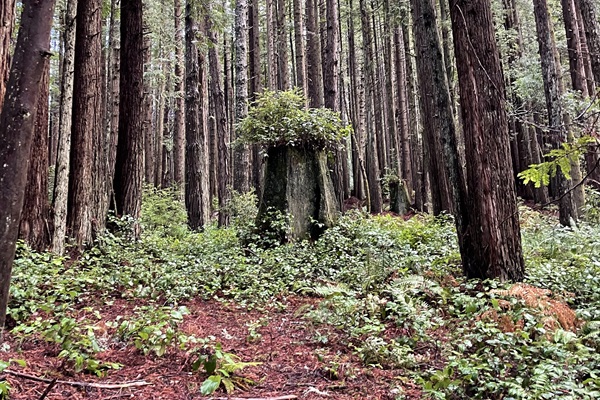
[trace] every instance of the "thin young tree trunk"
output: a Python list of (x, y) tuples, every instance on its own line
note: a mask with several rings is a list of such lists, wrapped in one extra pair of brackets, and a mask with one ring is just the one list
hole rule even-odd
[(97, 144), (101, 125), (99, 109), (101, 97), (101, 67), (100, 63), (101, 43), (101, 22), (99, 10), (101, 5), (99, 0), (80, 0), (78, 4), (76, 22), (77, 26), (75, 47), (74, 76), (74, 85), (70, 172), (68, 208), (69, 212), (67, 220), (69, 233), (79, 247), (91, 242), (97, 229), (97, 225), (93, 225), (96, 203), (94, 186), (99, 183), (93, 180), (99, 177), (95, 174), (95, 153), (101, 153), (103, 149), (93, 148)]
[(380, 176), (377, 147), (379, 137), (376, 132), (374, 119), (377, 115), (374, 110), (374, 102), (379, 101), (375, 98), (375, 79), (374, 62), (375, 64), (373, 45), (372, 41), (373, 39), (368, 10), (364, 0), (360, 0), (361, 23), (363, 39), (365, 72), (367, 83), (366, 109), (367, 123), (367, 132), (366, 165), (370, 202), (370, 212), (377, 214), (382, 212), (383, 207), (380, 180)]
[(296, 61), (295, 63), (296, 71), (296, 86), (300, 88), (303, 94), (307, 95), (307, 79), (306, 77), (307, 73), (305, 56), (304, 35), (304, 25), (301, 0), (293, 0), (294, 28), (295, 57)]
[(522, 252), (518, 210), (510, 154), (507, 114), (504, 107), (505, 97), (505, 86), (495, 35), (490, 1), (451, 0), (450, 10), (463, 118), (467, 160), (468, 198), (456, 205), (460, 208), (457, 226), (463, 269), (468, 278), (494, 278), (504, 281), (521, 281), (524, 277), (524, 264)]
[[(247, 75), (248, 71), (247, 54), (247, 36), (246, 27), (248, 6), (247, 5), (247, 0), (236, 0), (235, 19), (235, 120), (237, 124), (246, 117), (248, 110), (247, 99), (248, 101), (248, 88)], [(244, 193), (250, 190), (250, 152), (247, 144), (234, 148), (234, 156), (233, 171), (234, 169), (233, 184), (234, 190)]]
[(308, 71), (307, 78), (309, 105), (314, 108), (323, 107), (324, 103), (323, 74), (321, 58), (321, 42), (318, 21), (318, 8), (315, 0), (307, 0), (306, 5), (307, 25), (306, 23), (307, 33)]
[(174, 0), (175, 40), (175, 77), (174, 81), (175, 109), (175, 114), (173, 138), (173, 150), (174, 180), (176, 185), (181, 189), (184, 185), (185, 169), (185, 99), (184, 76), (184, 57), (183, 53), (184, 45), (184, 30), (182, 26), (182, 22), (183, 12), (181, 0)]
[(397, 113), (396, 117), (397, 125), (397, 131), (399, 132), (400, 142), (398, 146), (400, 162), (400, 177), (404, 180), (408, 194), (412, 193), (414, 186), (412, 174), (412, 158), (410, 142), (409, 121), (409, 110), (407, 84), (408, 79), (406, 69), (406, 55), (404, 47), (404, 41), (402, 29), (399, 27), (394, 28), (394, 37), (395, 59), (396, 66), (395, 70), (396, 74)]
[[(109, 50), (111, 53), (109, 69), (110, 69), (108, 86), (107, 123), (107, 177), (114, 177), (115, 170), (119, 126), (119, 110), (120, 106), (119, 101), (120, 73), (120, 38), (119, 34), (120, 28), (120, 19), (116, 18), (120, 15), (118, 8), (118, 0), (111, 0), (111, 14), (109, 30)], [(107, 183), (107, 199), (110, 207), (115, 207), (114, 194), (113, 179), (111, 178)]]
[(19, 31), (7, 87), (12, 88), (6, 97), (0, 116), (0, 164), (4, 166), (0, 171), (0, 182), (3, 182), (3, 188), (0, 192), (0, 342), (2, 343), (8, 303), (10, 282), (21, 213), (23, 206), (27, 172), (27, 168), (23, 168), (27, 163), (32, 143), (35, 124), (35, 114), (40, 97), (40, 84), (46, 63), (50, 55), (49, 48), (50, 33), (54, 8), (54, 0), (46, 0), (38, 1), (24, 0)]
[(76, 14), (77, 6), (77, 0), (67, 0), (63, 33), (64, 49), (63, 62), (61, 66), (61, 73), (62, 77), (61, 86), (59, 120), (59, 128), (54, 186), (53, 205), (54, 217), (53, 221), (54, 229), (52, 240), (52, 251), (60, 255), (64, 253), (66, 231), (70, 159), (72, 116), (73, 86), (75, 47)]
[[(121, 0), (121, 44), (119, 129), (114, 184), (116, 210), (122, 215), (128, 215), (136, 219), (140, 218), (142, 194), (143, 172), (143, 127), (144, 55), (138, 50), (144, 45), (142, 10), (142, 0)], [(135, 223), (134, 228), (134, 234), (136, 238), (140, 235), (139, 224)]]

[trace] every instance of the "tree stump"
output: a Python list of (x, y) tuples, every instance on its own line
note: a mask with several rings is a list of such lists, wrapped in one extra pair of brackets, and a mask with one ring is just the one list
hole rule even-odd
[[(308, 146), (279, 146), (268, 148), (267, 153), (264, 187), (260, 200), (257, 218), (257, 226), (262, 234), (274, 236), (279, 243), (310, 238), (315, 240), (323, 233), (325, 229), (333, 226), (339, 214), (339, 208), (330, 174), (327, 165), (327, 157), (325, 151), (312, 148)], [(285, 230), (279, 221), (274, 220), (277, 214), (291, 217), (288, 225)]]

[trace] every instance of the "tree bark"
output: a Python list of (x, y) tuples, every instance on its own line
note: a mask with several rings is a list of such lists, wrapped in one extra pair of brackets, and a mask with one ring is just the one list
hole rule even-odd
[[(229, 137), (227, 116), (223, 92), (219, 78), (221, 69), (219, 56), (217, 52), (218, 36), (215, 30), (210, 25), (208, 29), (210, 44), (209, 50), (210, 82), (211, 97), (214, 107), (215, 134), (216, 138), (217, 155), (214, 167), (217, 169), (217, 196), (219, 207), (219, 213), (218, 220), (219, 226), (225, 226), (228, 222), (228, 214), (222, 211), (228, 198), (227, 186), (229, 179), (229, 175), (228, 136)], [(208, 18), (207, 23), (212, 22)]]
[(369, 207), (370, 212), (376, 214), (381, 213), (383, 209), (379, 167), (377, 146), (379, 137), (376, 132), (374, 119), (378, 117), (374, 109), (374, 102), (378, 101), (375, 97), (375, 80), (373, 40), (371, 25), (367, 8), (365, 0), (360, 0), (360, 8), (364, 53), (364, 60), (366, 80), (366, 112), (367, 130), (366, 165), (370, 204)]
[(207, 161), (208, 154), (207, 137), (207, 126), (208, 92), (205, 57), (202, 50), (198, 45), (202, 43), (200, 35), (204, 31), (203, 17), (204, 10), (195, 3), (196, 0), (188, 0), (186, 7), (186, 17), (185, 21), (186, 27), (186, 116), (186, 173), (185, 200), (190, 228), (195, 230), (200, 229), (209, 221), (210, 215), (209, 190), (209, 179)]
[(300, 88), (305, 97), (307, 94), (307, 73), (305, 56), (304, 35), (304, 23), (302, 9), (302, 4), (301, 0), (293, 0), (294, 28), (295, 60), (296, 58), (296, 86)]
[(180, 188), (184, 185), (185, 169), (185, 99), (184, 76), (184, 58), (183, 54), (184, 42), (184, 31), (182, 25), (182, 9), (181, 0), (174, 0), (175, 40), (175, 77), (174, 81), (175, 109), (175, 114), (173, 138), (173, 150), (174, 180), (176, 185)]
[(595, 5), (593, 0), (578, 0), (581, 10), (590, 57), (593, 75), (596, 85), (600, 86), (600, 24), (598, 18), (598, 8), (597, 4)]
[[(247, 75), (248, 71), (247, 54), (247, 34), (246, 30), (247, 12), (247, 0), (236, 0), (235, 19), (235, 122), (238, 123), (246, 117), (248, 109), (247, 103), (248, 97), (248, 88)], [(241, 145), (234, 148), (233, 181), (233, 189), (239, 192), (244, 193), (250, 190), (250, 153), (247, 145)]]
[(73, 85), (75, 46), (75, 36), (76, 20), (77, 0), (68, 0), (66, 8), (63, 32), (64, 50), (61, 72), (62, 77), (61, 86), (59, 120), (59, 128), (55, 174), (53, 202), (54, 218), (54, 230), (52, 240), (52, 251), (62, 256), (64, 250), (66, 231), (70, 157), (72, 119)]
[(75, 47), (73, 113), (69, 193), (68, 208), (69, 212), (67, 220), (69, 233), (79, 247), (91, 242), (97, 230), (99, 221), (93, 221), (95, 203), (94, 188), (96, 175), (94, 153), (102, 150), (94, 147), (100, 134), (100, 117), (101, 87), (101, 67), (100, 63), (101, 45), (101, 22), (99, 10), (101, 6), (100, 0), (80, 0), (78, 4), (76, 22), (77, 26)]
[(2, 110), (6, 89), (9, 77), (11, 59), (10, 55), (11, 41), (15, 20), (15, 0), (1, 0), (0, 3), (0, 110)]
[[(142, 10), (142, 0), (121, 0), (121, 37), (120, 92), (119, 126), (114, 184), (116, 211), (122, 215), (128, 215), (137, 220), (140, 216), (141, 209), (143, 174), (143, 125), (144, 55), (139, 50), (144, 45)], [(134, 223), (134, 236), (138, 239), (140, 231), (138, 223)]]
[(0, 116), (0, 166), (0, 181), (3, 185), (0, 195), (0, 285), (0, 343), (2, 342), (9, 295), (9, 289), (21, 213), (23, 206), (27, 172), (27, 168), (23, 168), (27, 163), (32, 143), (35, 124), (35, 114), (40, 97), (39, 92), (45, 65), (50, 55), (49, 48), (50, 33), (54, 8), (55, 0), (36, 1), (24, 0), (19, 31), (7, 87), (7, 93)]
[(19, 237), (25, 241), (31, 248), (37, 251), (45, 251), (50, 243), (49, 209), (48, 194), (48, 137), (49, 119), (48, 111), (49, 83), (49, 60), (45, 60), (44, 71), (40, 85), (39, 94), (40, 98), (37, 105), (34, 135), (28, 165), (27, 182), (25, 192), (25, 198), (22, 211), (19, 232)]
[(306, 25), (307, 33), (308, 71), (307, 78), (309, 106), (315, 108), (323, 107), (324, 103), (323, 72), (321, 58), (321, 44), (318, 21), (318, 8), (315, 0), (306, 0), (306, 11), (307, 21)]
[(457, 224), (463, 269), (468, 278), (496, 278), (501, 280), (520, 281), (524, 278), (524, 266), (514, 179), (512, 173), (508, 132), (508, 121), (504, 106), (505, 96), (505, 86), (495, 35), (490, 0), (484, 0), (475, 2), (467, 0), (452, 0), (450, 10), (459, 83), (466, 149), (468, 193), (467, 201), (460, 204), (462, 218)]
[[(564, 93), (564, 86), (561, 78), (562, 74), (551, 21), (546, 0), (534, 0), (534, 13), (536, 21), (537, 40), (538, 40), (547, 109), (550, 135), (550, 139), (554, 147), (558, 147), (564, 142), (574, 140), (569, 128), (570, 120), (562, 104), (562, 97)], [(559, 205), (560, 221), (564, 226), (569, 226), (578, 219), (578, 210), (573, 193), (569, 190), (572, 181), (566, 179), (564, 175), (559, 172), (558, 176), (560, 201)], [(572, 168), (579, 168), (578, 162)]]
[(435, 10), (435, 4), (433, 0), (413, 0), (412, 5), (415, 44), (417, 55), (416, 59), (420, 94), (420, 107), (425, 136), (423, 140), (427, 142), (428, 148), (429, 162), (428, 169), (431, 185), (433, 214), (437, 215), (444, 211), (455, 212), (455, 206), (453, 202), (451, 185), (446, 167), (448, 162), (444, 148), (448, 143), (444, 142), (445, 138), (456, 137), (456, 131), (452, 109), (452, 101), (450, 95), (440, 38), (437, 29)]
[(288, 45), (287, 36), (286, 17), (285, 0), (275, 0), (276, 10), (276, 26), (277, 38), (276, 42), (277, 78), (277, 90), (286, 90), (291, 88), (288, 56)]

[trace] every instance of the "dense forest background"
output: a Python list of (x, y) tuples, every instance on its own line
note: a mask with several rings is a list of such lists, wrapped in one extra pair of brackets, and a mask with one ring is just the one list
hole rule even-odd
[[(404, 372), (413, 379), (402, 389), (410, 399), (422, 395), (440, 398), (545, 398), (566, 392), (575, 399), (598, 396), (598, 244), (594, 241), (600, 183), (600, 13), (595, 0), (423, 0), (390, 2), (386, 0), (237, 0), (230, 2), (191, 0), (0, 0), (0, 328), (7, 324), (7, 353), (17, 340), (37, 335), (61, 347), (62, 369), (101, 375), (124, 366), (98, 354), (114, 345), (99, 343), (96, 329), (161, 358), (174, 343), (208, 375), (201, 393), (244, 386), (243, 379), (231, 380), (227, 374), (257, 366), (222, 350), (220, 342), (201, 340), (181, 325), (188, 315), (203, 315), (206, 305), (194, 301), (225, 298), (251, 308), (290, 293), (326, 299), (317, 306), (305, 298), (280, 302), (295, 313), (309, 308), (312, 341), (327, 343), (318, 326), (341, 329), (345, 333), (327, 333), (344, 347), (328, 350), (355, 354), (365, 366)], [(79, 314), (78, 302), (117, 298), (115, 290), (125, 299), (142, 302), (100, 328)], [(264, 308), (265, 319), (246, 321), (245, 345), (260, 341), (274, 310)], [(49, 273), (59, 285), (51, 291), (37, 280)], [(318, 356), (333, 371), (334, 357)], [(98, 314), (121, 312), (95, 305)], [(456, 345), (467, 353), (464, 359), (451, 351)], [(20, 375), (3, 360), (0, 369)], [(9, 391), (0, 378), (0, 398)], [(375, 381), (390, 384), (390, 377), (381, 375)], [(358, 392), (364, 382), (349, 379)], [(340, 379), (328, 369), (326, 380)], [(463, 337), (443, 333), (456, 329)]]

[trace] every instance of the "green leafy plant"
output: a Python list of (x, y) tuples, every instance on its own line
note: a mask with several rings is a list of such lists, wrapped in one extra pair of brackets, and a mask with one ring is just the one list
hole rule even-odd
[(541, 163), (529, 165), (529, 168), (519, 173), (518, 177), (522, 179), (524, 184), (528, 184), (529, 182), (533, 182), (536, 188), (549, 185), (551, 178), (555, 177), (559, 171), (564, 175), (566, 179), (571, 179), (571, 164), (578, 163), (581, 155), (588, 149), (589, 145), (597, 142), (592, 136), (583, 136), (577, 139), (575, 143), (563, 143), (560, 148), (552, 150), (544, 156), (550, 160)]
[(220, 386), (224, 387), (227, 393), (233, 392), (237, 386), (242, 386), (256, 383), (252, 380), (235, 374), (248, 367), (260, 365), (260, 362), (242, 362), (237, 355), (223, 351), (220, 343), (215, 343), (213, 350), (206, 347), (202, 349), (203, 351), (194, 362), (191, 367), (193, 371), (203, 370), (208, 376), (201, 386), (201, 394), (206, 395), (214, 393)]
[(185, 306), (181, 306), (177, 308), (144, 306), (139, 308), (136, 312), (136, 318), (124, 320), (120, 316), (109, 326), (116, 326), (119, 336), (125, 340), (132, 340), (136, 348), (146, 355), (152, 352), (158, 356), (164, 355), (169, 347), (174, 344), (183, 347), (191, 342), (195, 342), (195, 338), (184, 334), (178, 331), (178, 324), (182, 322), (185, 315), (189, 314), (189, 310)]
[(251, 107), (246, 118), (240, 122), (240, 141), (247, 143), (258, 144), (269, 147), (286, 146), (305, 146), (322, 149), (334, 146), (344, 137), (350, 134), (352, 127), (344, 125), (341, 121), (339, 114), (324, 108), (306, 108), (306, 100), (298, 88), (290, 91), (273, 92), (268, 90), (262, 93)]

